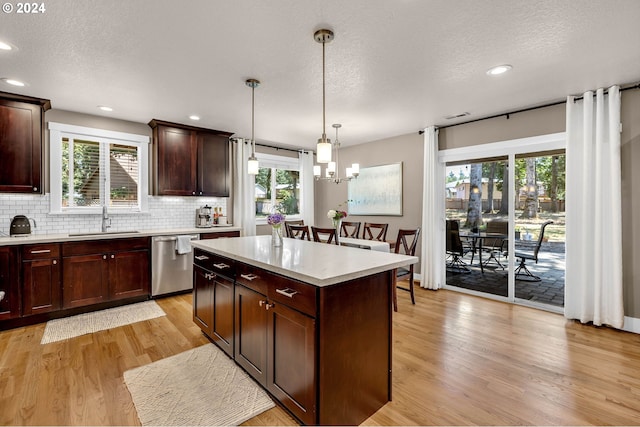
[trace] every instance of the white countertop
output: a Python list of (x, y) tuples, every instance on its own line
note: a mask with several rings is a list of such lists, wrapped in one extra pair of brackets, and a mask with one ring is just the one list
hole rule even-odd
[(6, 246), (27, 244), (44, 243), (96, 240), (123, 238), (142, 237), (166, 235), (198, 234), (232, 231), (239, 231), (241, 227), (233, 226), (213, 226), (215, 227), (203, 228), (165, 229), (143, 230), (138, 230), (135, 232), (131, 232), (116, 230), (104, 233), (99, 232), (78, 233), (65, 234), (61, 233), (55, 234), (39, 234), (37, 229), (29, 235), (23, 236), (0, 236), (0, 246)]
[(284, 238), (282, 247), (272, 247), (271, 236), (267, 236), (252, 236), (224, 239), (192, 241), (192, 246), (273, 272), (318, 286), (326, 286), (417, 263), (417, 257), (328, 244), (288, 238)]

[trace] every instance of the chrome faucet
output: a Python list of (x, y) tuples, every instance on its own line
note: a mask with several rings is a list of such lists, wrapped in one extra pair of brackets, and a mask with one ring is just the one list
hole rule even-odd
[(102, 210), (102, 227), (101, 232), (106, 232), (108, 228), (112, 227), (111, 226), (111, 218), (109, 218), (106, 205), (103, 205)]

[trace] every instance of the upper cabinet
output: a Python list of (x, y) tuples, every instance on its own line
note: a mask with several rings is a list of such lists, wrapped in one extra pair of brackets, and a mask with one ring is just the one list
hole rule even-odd
[(230, 164), (229, 137), (232, 133), (161, 121), (153, 119), (149, 124), (153, 131), (154, 173), (154, 192), (159, 195), (188, 196), (207, 196), (228, 197), (230, 186)]
[(10, 93), (0, 92), (0, 192), (41, 194), (43, 192), (42, 185), (42, 172), (44, 112), (51, 107), (49, 100), (34, 98)]

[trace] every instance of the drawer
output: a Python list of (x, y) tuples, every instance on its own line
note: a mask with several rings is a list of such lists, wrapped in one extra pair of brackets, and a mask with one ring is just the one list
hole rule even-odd
[(82, 255), (89, 255), (116, 252), (150, 249), (149, 237), (136, 237), (130, 238), (95, 240), (72, 242), (63, 243), (63, 257)]
[(239, 264), (238, 269), (238, 275), (236, 281), (246, 287), (267, 296), (270, 301), (282, 304), (306, 314), (316, 317), (316, 295), (317, 287), (293, 280), (264, 270), (259, 268), (244, 264)]
[(236, 274), (236, 263), (231, 259), (207, 252), (197, 248), (194, 249), (194, 264), (213, 272), (229, 278), (234, 279)]
[(55, 244), (47, 243), (45, 244), (40, 244), (26, 245), (22, 247), (22, 260), (32, 260), (43, 259), (60, 258), (60, 244)]
[(222, 232), (201, 233), (200, 238), (201, 240), (210, 239), (227, 238), (234, 237), (240, 237), (240, 231), (226, 231)]

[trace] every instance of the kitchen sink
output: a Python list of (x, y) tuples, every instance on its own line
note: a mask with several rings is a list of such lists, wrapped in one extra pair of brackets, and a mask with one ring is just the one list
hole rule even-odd
[(72, 237), (95, 236), (111, 235), (132, 234), (139, 233), (139, 231), (135, 230), (131, 230), (129, 231), (112, 231), (100, 232), (78, 233), (70, 233), (69, 236)]

